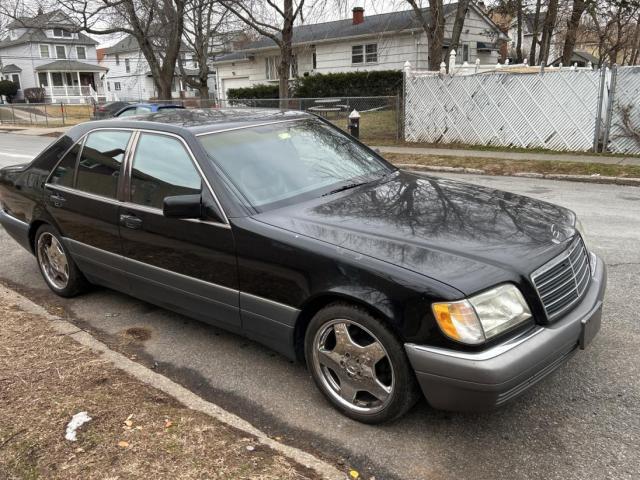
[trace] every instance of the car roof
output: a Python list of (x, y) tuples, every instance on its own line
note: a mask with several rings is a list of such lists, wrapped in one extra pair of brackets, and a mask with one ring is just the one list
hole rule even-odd
[(186, 129), (195, 135), (203, 133), (212, 133), (224, 130), (254, 126), (282, 121), (315, 118), (306, 112), (271, 109), (219, 109), (211, 108), (209, 109), (179, 109), (159, 112), (122, 118), (115, 118), (83, 124), (88, 127), (101, 128), (106, 127), (110, 128), (119, 127), (157, 130), (178, 133)]

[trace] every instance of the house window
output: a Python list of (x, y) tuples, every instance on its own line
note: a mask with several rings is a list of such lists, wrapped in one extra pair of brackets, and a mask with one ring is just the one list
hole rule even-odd
[(463, 62), (469, 62), (470, 56), (470, 52), (469, 45), (468, 43), (464, 43), (462, 46), (462, 58)]
[(38, 74), (38, 78), (40, 86), (43, 87), (47, 87), (48, 85), (48, 77), (46, 72), (39, 72)]
[(312, 69), (317, 69), (317, 58), (315, 49), (312, 53)]
[(377, 63), (378, 57), (377, 44), (356, 45), (352, 46), (352, 64)]
[(107, 91), (110, 92), (111, 90), (111, 83), (109, 82), (107, 82)]
[[(278, 67), (281, 60), (280, 56), (265, 57), (265, 72), (267, 80), (278, 80), (279, 78)], [(293, 54), (291, 61), (289, 78), (293, 78), (297, 77), (298, 73), (297, 57)]]
[(115, 54), (115, 62), (116, 66), (120, 65), (120, 59), (119, 54)]
[(130, 60), (129, 58), (125, 58), (125, 69), (127, 73), (130, 73), (131, 69), (130, 68)]
[(64, 45), (56, 45), (55, 48), (56, 54), (56, 58), (61, 59), (66, 59), (66, 49)]
[(17, 85), (17, 86), (20, 91), (21, 87), (20, 78), (19, 74), (12, 74), (10, 80)]
[(191, 60), (192, 58), (192, 64), (194, 69), (197, 69), (198, 67), (198, 63), (196, 55), (192, 55)]
[(186, 53), (181, 53), (180, 56), (180, 60), (183, 67), (186, 67), (187, 63)]
[(45, 44), (42, 44), (39, 46), (40, 50), (40, 54), (41, 58), (50, 58), (50, 52), (49, 45)]
[(85, 47), (76, 46), (76, 54), (78, 59), (82, 59), (82, 60), (86, 59), (86, 51)]
[(114, 82), (114, 89), (115, 91), (119, 91), (121, 90), (121, 86), (120, 82)]
[(72, 36), (71, 32), (61, 28), (54, 28), (53, 31), (53, 37), (58, 38), (72, 38)]

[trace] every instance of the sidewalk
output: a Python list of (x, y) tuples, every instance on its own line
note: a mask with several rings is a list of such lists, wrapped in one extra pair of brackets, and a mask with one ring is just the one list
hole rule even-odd
[(61, 135), (73, 126), (45, 127), (21, 126), (17, 126), (5, 124), (0, 124), (0, 133), (8, 133), (32, 136), (52, 136), (56, 134)]
[(596, 163), (612, 165), (633, 165), (640, 166), (640, 157), (631, 157), (579, 154), (571, 153), (543, 153), (533, 152), (529, 153), (519, 152), (511, 152), (502, 150), (492, 151), (468, 149), (456, 149), (421, 147), (377, 146), (370, 147), (376, 149), (383, 153), (389, 153), (407, 155), (418, 155), (448, 157), (458, 157), (524, 161), (552, 161), (565, 162)]
[[(343, 479), (346, 475), (309, 454), (280, 443), (226, 412), (158, 374), (113, 351), (76, 326), (50, 314), (14, 292), (0, 285), (0, 317), (2, 321), (0, 338), (0, 478), (96, 479), (101, 478), (153, 479), (157, 478), (212, 479), (318, 480), (322, 478)], [(70, 428), (72, 418), (82, 418), (76, 428)]]

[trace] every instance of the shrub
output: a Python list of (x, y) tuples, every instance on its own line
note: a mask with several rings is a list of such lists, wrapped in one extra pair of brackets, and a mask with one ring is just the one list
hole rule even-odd
[(391, 96), (399, 94), (402, 89), (403, 76), (402, 71), (388, 70), (380, 71), (367, 71), (321, 74), (305, 76), (298, 79), (295, 88), (295, 96), (299, 98), (330, 97), (359, 96)]
[(239, 88), (232, 88), (227, 91), (227, 99), (275, 99), (279, 98), (279, 89), (278, 85), (264, 84), (259, 84), (251, 87)]
[(31, 87), (33, 88), (28, 88), (24, 90), (24, 96), (26, 100), (30, 103), (44, 103), (45, 95), (45, 89), (40, 87)]
[(12, 99), (17, 93), (19, 89), (17, 84), (9, 80), (0, 80), (0, 96), (5, 96), (10, 104)]

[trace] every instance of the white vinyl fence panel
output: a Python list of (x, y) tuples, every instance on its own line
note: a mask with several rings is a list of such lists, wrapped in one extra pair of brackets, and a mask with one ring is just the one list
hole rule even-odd
[(640, 67), (618, 67), (614, 95), (614, 100), (611, 118), (608, 149), (612, 152), (630, 154), (640, 154)]
[(503, 73), (454, 76), (408, 72), (405, 81), (405, 140), (413, 142), (444, 143), (458, 143), (509, 147), (540, 148), (567, 151), (586, 151), (593, 148), (597, 112), (600, 75), (598, 71), (567, 71), (529, 74)]

